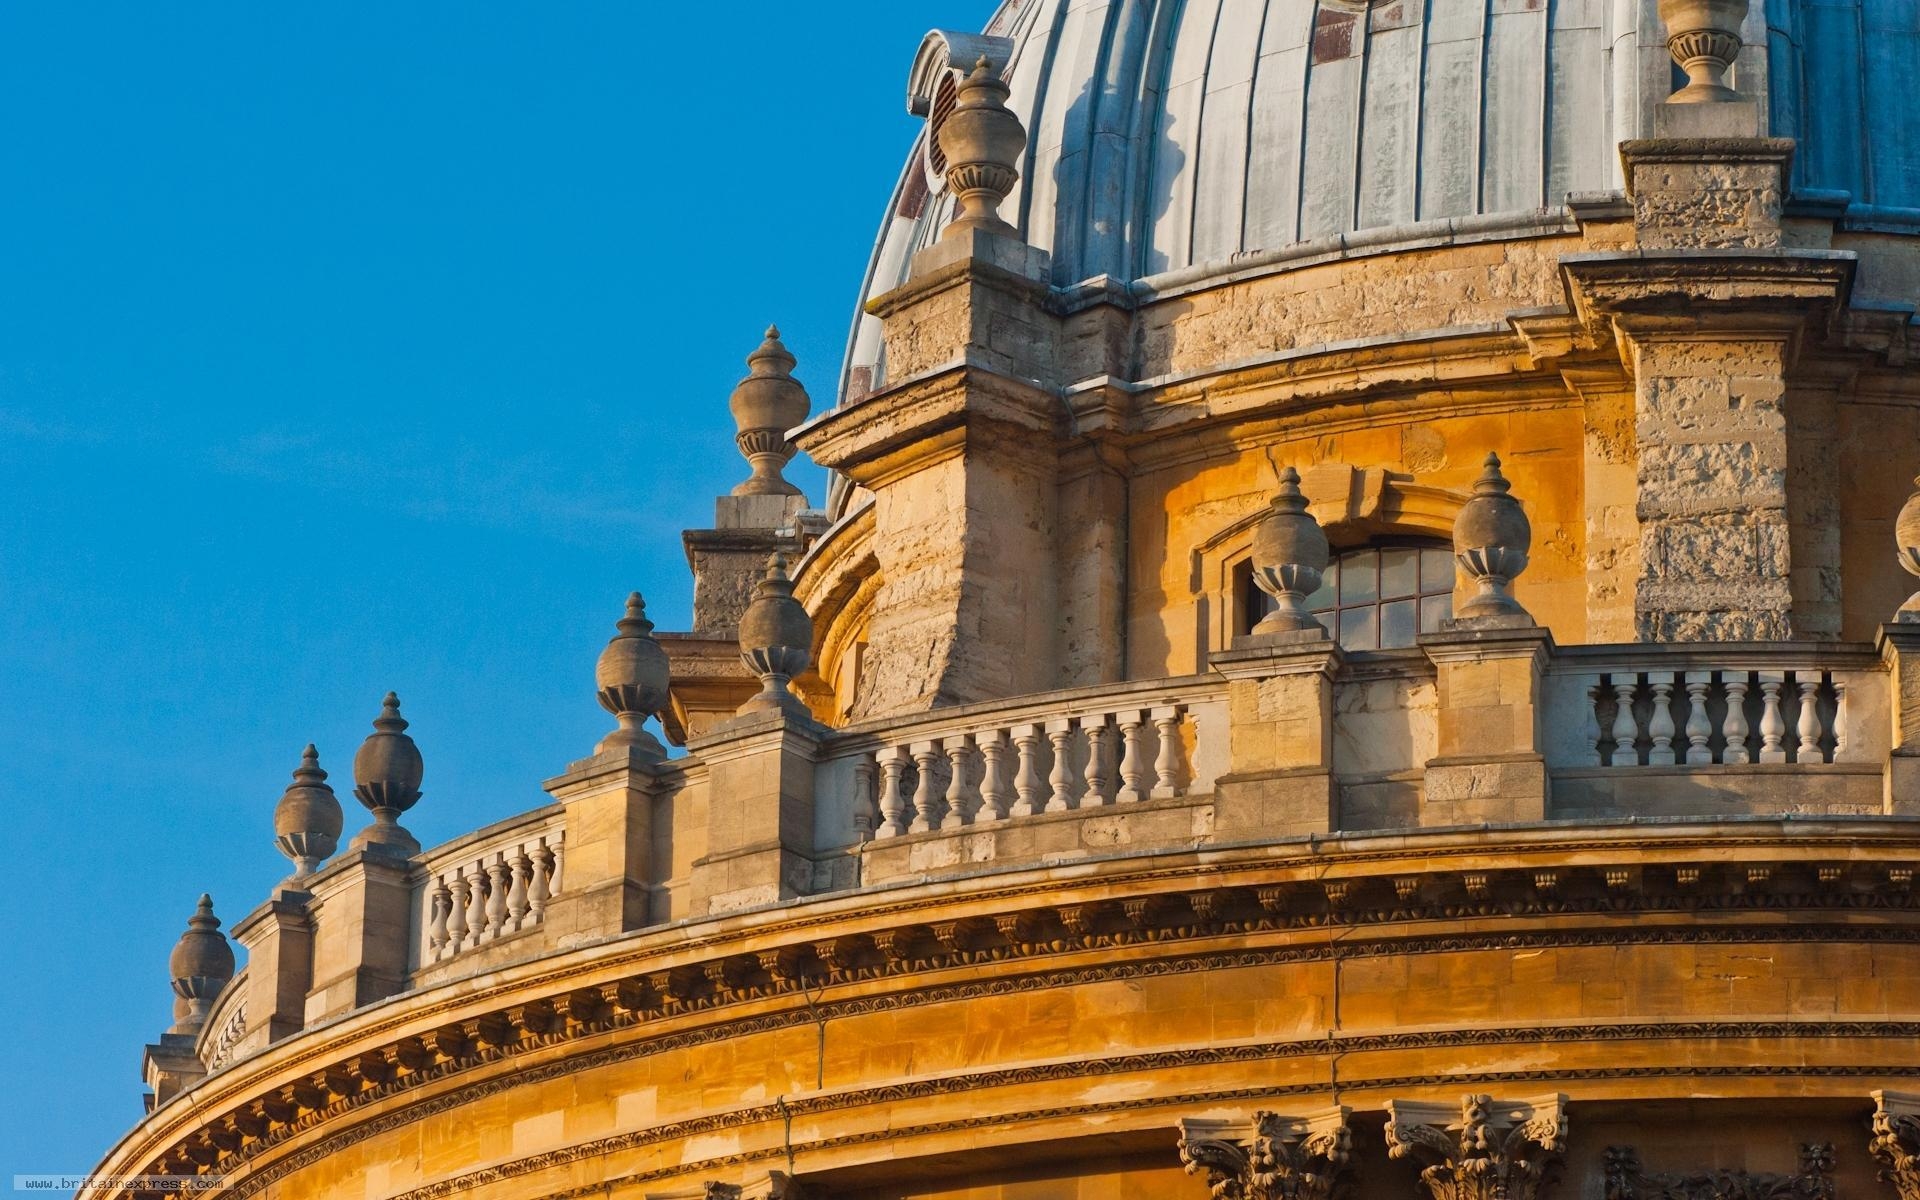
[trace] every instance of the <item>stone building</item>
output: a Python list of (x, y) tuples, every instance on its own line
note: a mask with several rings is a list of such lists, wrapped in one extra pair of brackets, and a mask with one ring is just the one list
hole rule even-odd
[[(172, 958), (177, 1020), (145, 1054), (153, 1109), (105, 1158), (103, 1173), (218, 1176), (232, 1196), (387, 1200), (769, 1196), (877, 1200), (1149, 1197), (1584, 1200), (1920, 1198), (1920, 612), (1900, 571), (1920, 572), (1920, 322), (1920, 16), (1907, 0), (1075, 0), (1009, 0), (985, 34), (931, 33), (909, 67), (908, 103), (929, 125), (888, 205), (836, 403), (815, 410), (771, 332), (731, 402), (750, 476), (687, 538), (696, 628), (656, 635), (635, 595), (596, 673), (616, 728), (545, 784), (551, 804), (423, 851), (400, 822), (422, 793), (423, 760), (391, 695), (351, 773), (373, 823), (343, 847), (341, 803), (310, 749), (273, 819), (295, 873), (223, 934), (204, 901)], [(782, 476), (796, 451), (833, 473), (818, 509)]]

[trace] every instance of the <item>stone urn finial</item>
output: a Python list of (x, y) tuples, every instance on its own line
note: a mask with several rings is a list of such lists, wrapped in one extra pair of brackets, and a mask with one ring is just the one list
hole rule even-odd
[(1687, 74), (1689, 82), (1666, 100), (1672, 105), (1737, 101), (1745, 98), (1726, 83), (1726, 78), (1742, 47), (1741, 28), (1748, 9), (1748, 0), (1658, 0), (1659, 15), (1667, 31), (1667, 47), (1674, 62)]
[(319, 864), (335, 852), (343, 826), (343, 810), (327, 780), (327, 772), (320, 768), (316, 747), (310, 743), (304, 750), (301, 763), (293, 773), (293, 781), (276, 805), (273, 819), (277, 846), (295, 865), (295, 871), (284, 883), (296, 887), (316, 870)]
[(1253, 582), (1279, 605), (1252, 628), (1255, 635), (1309, 631), (1326, 632), (1325, 627), (1308, 611), (1304, 599), (1318, 589), (1329, 560), (1329, 543), (1318, 521), (1308, 513), (1297, 470), (1290, 465), (1280, 472), (1278, 489), (1267, 513), (1254, 530), (1252, 553)]
[(807, 709), (788, 687), (792, 679), (804, 671), (811, 661), (812, 622), (804, 607), (793, 596), (794, 586), (788, 574), (788, 559), (782, 552), (771, 554), (765, 575), (755, 584), (753, 596), (739, 624), (739, 643), (743, 662), (761, 679), (762, 690), (740, 707), (739, 713), (783, 711), (804, 715)]
[(1029, 138), (1018, 116), (1005, 105), (1011, 89), (984, 54), (957, 89), (955, 107), (936, 129), (940, 149), (947, 161), (946, 181), (959, 202), (960, 211), (942, 238), (976, 229), (1017, 239), (1017, 230), (999, 216), (999, 208), (1019, 179), (1018, 162)]
[[(1895, 526), (1895, 538), (1900, 566), (1910, 574), (1920, 577), (1920, 476), (1915, 479), (1916, 491), (1908, 497), (1897, 516)], [(1894, 620), (1898, 623), (1920, 623), (1920, 591), (1915, 591), (1896, 613)]]
[(193, 1034), (204, 1025), (212, 1005), (235, 972), (235, 957), (226, 936), (219, 931), (221, 923), (214, 913), (210, 895), (202, 893), (194, 914), (188, 919), (187, 929), (179, 938), (169, 957), (169, 970), (172, 990), (175, 996), (175, 1024), (168, 1032), (176, 1034)]
[(422, 795), (423, 761), (415, 742), (404, 733), (409, 724), (400, 714), (398, 695), (390, 691), (384, 698), (382, 711), (373, 723), (375, 732), (365, 740), (353, 758), (354, 794), (371, 812), (375, 822), (353, 838), (354, 848), (382, 847), (411, 857), (421, 849), (416, 839), (398, 823), (398, 816), (412, 807)]
[(618, 632), (602, 651), (596, 666), (597, 697), (600, 705), (615, 716), (619, 726), (596, 745), (595, 754), (624, 748), (653, 761), (665, 760), (666, 752), (661, 742), (642, 726), (646, 719), (662, 711), (669, 701), (670, 667), (666, 652), (651, 635), (655, 625), (646, 617), (643, 597), (636, 590), (627, 598), (625, 614), (616, 624)]
[(797, 361), (782, 343), (777, 326), (769, 326), (762, 344), (746, 359), (751, 372), (733, 389), (729, 406), (737, 427), (736, 445), (752, 467), (751, 477), (732, 488), (732, 495), (800, 495), (802, 490), (782, 477), (783, 467), (796, 455), (796, 448), (787, 438), (788, 431), (804, 422), (811, 408), (808, 393), (792, 373)]
[(1510, 623), (1532, 622), (1530, 616), (1512, 595), (1511, 583), (1527, 567), (1531, 538), (1531, 526), (1519, 501), (1509, 495), (1511, 486), (1502, 473), (1498, 454), (1488, 453), (1482, 476), (1474, 483), (1473, 496), (1462, 507), (1455, 521), (1453, 539), (1456, 562), (1477, 583), (1479, 591), (1454, 615), (1459, 622), (1498, 618)]

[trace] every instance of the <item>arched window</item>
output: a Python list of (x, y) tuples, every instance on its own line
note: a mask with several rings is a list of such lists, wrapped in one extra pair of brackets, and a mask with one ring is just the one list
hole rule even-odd
[[(1307, 599), (1308, 608), (1335, 636), (1342, 647), (1351, 651), (1412, 647), (1418, 634), (1439, 631), (1441, 622), (1450, 617), (1455, 578), (1452, 551), (1444, 542), (1396, 541), (1336, 550), (1319, 590)], [(1274, 607), (1274, 601), (1253, 584), (1251, 562), (1241, 562), (1235, 573), (1240, 593), (1241, 633), (1245, 633)]]

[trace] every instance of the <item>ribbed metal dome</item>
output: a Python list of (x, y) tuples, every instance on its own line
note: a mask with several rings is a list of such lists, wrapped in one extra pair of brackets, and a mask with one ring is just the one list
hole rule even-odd
[[(1007, 0), (986, 31), (1011, 40), (1011, 103), (1032, 134), (1019, 188), (1002, 209), (1032, 243), (1052, 252), (1056, 286), (1105, 275), (1127, 282), (1232, 263), (1239, 257), (1368, 230), (1370, 242), (1432, 235), (1435, 222), (1495, 223), (1559, 208), (1568, 194), (1619, 188), (1618, 140), (1643, 135), (1675, 79), (1652, 0)], [(1796, 189), (1846, 191), (1857, 212), (1900, 222), (1920, 215), (1887, 209), (1920, 204), (1920, 128), (1909, 108), (1920, 87), (1920, 4), (1901, 0), (1754, 0), (1734, 81), (1767, 112), (1774, 132), (1802, 138)], [(911, 254), (935, 240), (953, 211), (916, 147), (890, 205), (868, 277), (867, 297), (902, 283)], [(878, 322), (858, 319), (842, 390), (857, 395), (880, 382)]]

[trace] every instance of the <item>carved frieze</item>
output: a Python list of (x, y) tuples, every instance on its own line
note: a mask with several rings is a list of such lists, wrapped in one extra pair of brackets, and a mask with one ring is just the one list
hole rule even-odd
[(1458, 1107), (1426, 1102), (1389, 1101), (1386, 1139), (1390, 1158), (1410, 1158), (1421, 1165), (1420, 1180), (1434, 1200), (1541, 1200), (1551, 1192), (1563, 1164), (1567, 1135), (1566, 1096), (1556, 1095), (1521, 1101), (1496, 1100), (1485, 1094), (1465, 1096)]
[(1800, 1147), (1800, 1169), (1793, 1174), (1757, 1173), (1742, 1170), (1714, 1169), (1688, 1173), (1652, 1173), (1645, 1171), (1636, 1148), (1628, 1146), (1609, 1146), (1604, 1153), (1605, 1200), (1834, 1200), (1833, 1149), (1831, 1144), (1811, 1143)]
[(1179, 1157), (1188, 1175), (1205, 1171), (1214, 1200), (1337, 1200), (1351, 1183), (1351, 1137), (1348, 1124), (1349, 1108), (1338, 1107), (1305, 1117), (1289, 1117), (1269, 1112), (1256, 1112), (1250, 1120), (1186, 1119), (1180, 1121)]

